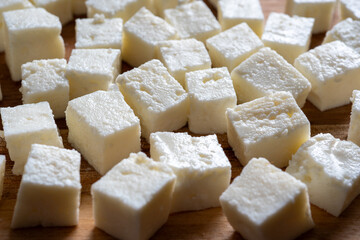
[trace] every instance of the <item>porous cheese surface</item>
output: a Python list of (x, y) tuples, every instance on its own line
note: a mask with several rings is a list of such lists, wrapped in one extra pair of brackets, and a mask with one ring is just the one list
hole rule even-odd
[(341, 19), (344, 19), (351, 18), (355, 20), (360, 20), (360, 2), (356, 0), (340, 0), (340, 15)]
[(63, 147), (62, 139), (59, 135), (57, 127), (54, 120), (53, 115), (48, 102), (42, 102), (38, 103), (21, 105), (14, 107), (1, 108), (1, 114), (7, 148), (9, 152), (10, 158), (14, 163), (13, 172), (16, 176), (22, 174), (30, 151), (31, 145), (36, 143), (49, 145), (59, 147)]
[(206, 47), (208, 48), (212, 63), (214, 67), (219, 67), (226, 66), (230, 72), (242, 62), (263, 47), (264, 45), (262, 41), (259, 38), (251, 29), (246, 23), (242, 23), (235, 26), (210, 38), (206, 42)]
[(62, 24), (64, 25), (69, 22), (73, 19), (72, 4), (72, 0), (31, 0), (35, 7), (43, 8), (50, 13), (53, 14), (58, 17)]
[(231, 75), (234, 85), (235, 90), (237, 94), (238, 102), (242, 103), (280, 91), (287, 91), (291, 93), (300, 107), (304, 105), (307, 97), (311, 89), (311, 83), (297, 70), (282, 57), (279, 54), (267, 47), (261, 49), (244, 61), (232, 71)]
[(334, 41), (317, 47), (299, 56), (295, 61), (294, 66), (311, 82), (312, 88), (308, 98), (316, 107), (322, 111), (341, 106), (349, 103), (352, 92), (355, 89), (360, 89), (360, 56), (356, 51), (339, 41)]
[(4, 177), (5, 173), (6, 159), (5, 155), (0, 155), (0, 201), (2, 196), (3, 191)]
[(171, 169), (162, 163), (156, 162), (149, 158), (142, 152), (136, 154), (132, 153), (129, 158), (125, 159), (112, 168), (109, 172), (98, 181), (92, 185), (91, 192), (93, 199), (93, 204), (95, 225), (114, 237), (125, 240), (130, 239), (148, 239), (167, 221), (175, 182), (175, 176)]
[(80, 176), (80, 164), (81, 156), (77, 151), (58, 148), (56, 147), (37, 144), (33, 144), (24, 170), (19, 189), (11, 225), (12, 228), (34, 227), (39, 225), (47, 227), (58, 226), (70, 226), (77, 225), (79, 216), (80, 195), (81, 191)]
[(360, 192), (359, 183), (360, 185), (360, 165), (359, 161), (360, 147), (349, 141), (344, 141), (335, 138), (330, 134), (318, 134), (303, 144), (293, 157), (285, 171), (306, 184), (308, 188), (311, 203), (325, 210), (335, 216), (339, 216), (344, 210)]
[(360, 146), (360, 91), (358, 90), (354, 90), (352, 94), (352, 98), (351, 99), (352, 103), (352, 107), (350, 119), (348, 134), (347, 140), (351, 141)]
[(272, 12), (269, 16), (262, 36), (262, 40), (265, 46), (269, 47), (274, 50), (286, 59), (289, 63), (293, 64), (294, 60), (301, 54), (308, 51), (311, 39), (314, 22), (314, 18), (308, 18), (295, 16), (291, 17), (285, 14)]
[(195, 1), (196, 0), (153, 0), (153, 4), (155, 9), (156, 14), (163, 18), (164, 18), (164, 11), (167, 9), (171, 8), (175, 8), (179, 5), (180, 5), (188, 3)]
[[(262, 157), (266, 158), (273, 164), (278, 167), (286, 167), (292, 156), (304, 142), (310, 138), (310, 123), (289, 92), (278, 92), (274, 94), (267, 96), (239, 105), (232, 109), (228, 109), (226, 113), (228, 122), (227, 134), (229, 143), (243, 167), (254, 157)], [(283, 146), (280, 148), (277, 146)]]
[(254, 158), (249, 163), (242, 171), (241, 175), (236, 178), (225, 192), (220, 196), (220, 201), (223, 212), (232, 226), (237, 231), (245, 238), (251, 240), (258, 240), (293, 239), (314, 227), (310, 207), (306, 185), (288, 174), (270, 164), (265, 158)]
[(174, 172), (177, 177), (171, 209), (171, 212), (198, 210), (219, 206), (219, 197), (228, 186), (230, 182), (231, 172), (231, 165), (217, 139), (216, 135), (210, 135), (202, 137), (193, 137), (185, 133), (162, 132), (152, 133), (150, 139), (150, 149), (151, 157), (156, 161), (162, 162), (170, 167)]
[(142, 131), (142, 136), (148, 139), (152, 132), (163, 131), (171, 131), (176, 130), (186, 125), (189, 106), (188, 95), (182, 87), (168, 72), (162, 63), (158, 60), (154, 59), (138, 67), (119, 76), (116, 80), (127, 102), (134, 111), (136, 115), (140, 118)]
[(133, 66), (138, 66), (142, 64), (155, 58), (155, 48), (158, 42), (168, 40), (177, 39), (177, 32), (174, 27), (173, 27), (163, 19), (156, 16), (144, 7), (143, 7), (125, 23), (124, 28), (124, 43), (122, 55), (123, 59), (128, 63)]

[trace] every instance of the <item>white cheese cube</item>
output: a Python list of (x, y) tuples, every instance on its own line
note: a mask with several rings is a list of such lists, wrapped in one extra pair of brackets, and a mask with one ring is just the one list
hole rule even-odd
[(76, 19), (76, 24), (75, 28), (76, 32), (76, 39), (75, 48), (85, 48), (89, 49), (98, 48), (104, 48), (121, 49), (122, 43), (123, 20), (120, 18), (107, 19), (102, 15), (95, 14), (94, 18), (80, 19)]
[(120, 89), (124, 96), (126, 101), (134, 111), (141, 121), (142, 136), (148, 140), (151, 133), (159, 131), (174, 131), (186, 125), (189, 106), (188, 95), (178, 82), (171, 76), (160, 61), (154, 59), (140, 66), (140, 67), (124, 73), (118, 77), (116, 81), (119, 85)]
[(168, 22), (178, 31), (178, 36), (182, 39), (194, 38), (200, 41), (205, 42), (208, 38), (221, 32), (221, 27), (219, 23), (211, 11), (203, 1), (194, 1), (194, 2), (182, 5), (176, 8), (172, 9), (167, 9), (164, 11), (165, 19)]
[(43, 8), (50, 13), (53, 14), (58, 17), (62, 24), (64, 25), (69, 22), (73, 19), (72, 4), (72, 0), (30, 0), (35, 6), (36, 7)]
[(194, 39), (188, 39), (184, 40), (171, 40), (159, 43), (157, 51), (157, 56), (159, 60), (163, 63), (168, 70), (171, 75), (183, 86), (185, 86), (185, 73), (188, 72), (198, 70), (207, 69), (211, 68), (211, 60), (209, 55), (203, 43)]
[(353, 93), (351, 100), (353, 104), (352, 105), (351, 116), (349, 126), (348, 135), (347, 140), (351, 141), (360, 146), (360, 91), (358, 90), (354, 90)]
[(229, 186), (231, 174), (231, 165), (217, 139), (216, 135), (211, 135), (203, 137), (192, 137), (186, 133), (159, 132), (151, 134), (150, 140), (150, 150), (151, 156), (155, 161), (159, 161), (168, 165), (174, 172), (177, 177), (171, 209), (171, 212), (198, 210), (219, 206), (219, 197), (225, 190)]
[(196, 0), (153, 0), (153, 4), (155, 9), (156, 14), (163, 18), (164, 18), (164, 11), (167, 9), (171, 8), (175, 8), (179, 5), (180, 5), (188, 3), (195, 1)]
[(138, 66), (142, 64), (155, 58), (155, 48), (159, 41), (163, 41), (175, 39), (177, 38), (177, 33), (175, 29), (163, 19), (154, 15), (150, 11), (145, 8), (141, 8), (138, 12), (129, 19), (124, 26), (124, 43), (122, 55), (124, 61), (128, 63), (133, 66)]
[(6, 159), (5, 155), (0, 155), (0, 200), (1, 200), (3, 192), (4, 178), (5, 173)]
[(351, 18), (355, 20), (360, 20), (360, 2), (357, 0), (340, 0), (340, 16), (342, 20), (349, 18)]
[(330, 29), (337, 1), (338, 0), (287, 0), (286, 7), (285, 11), (288, 15), (293, 16), (295, 15), (303, 17), (314, 18), (315, 20), (314, 26), (312, 30), (313, 34), (325, 32)]
[(39, 102), (41, 103), (19, 105), (15, 107), (1, 108), (1, 114), (6, 144), (11, 160), (15, 162), (12, 170), (15, 175), (19, 175), (23, 173), (24, 167), (26, 163), (28, 155), (30, 151), (31, 145), (35, 143), (49, 145), (59, 147), (63, 147), (62, 139), (59, 135), (57, 127), (54, 120), (53, 115), (48, 102)]
[(264, 17), (261, 6), (259, 0), (218, 0), (218, 18), (222, 28), (224, 30), (228, 29), (232, 27), (241, 23), (246, 22), (255, 33), (260, 37), (261, 37), (263, 31), (264, 25)]
[(312, 219), (308, 193), (305, 185), (290, 175), (273, 166), (264, 158), (255, 159), (254, 157), (242, 171), (241, 175), (237, 177), (226, 191), (221, 195), (220, 200), (221, 206), (226, 217), (235, 230), (239, 232), (245, 239), (254, 240), (267, 240), (294, 239), (298, 236), (314, 227), (314, 224)]
[(45, 227), (60, 226), (72, 226), (78, 224), (81, 187), (80, 180), (80, 164), (81, 156), (77, 151), (58, 148), (56, 147), (37, 144), (33, 144), (26, 164), (18, 192), (16, 203), (12, 220), (11, 228), (17, 228), (32, 227), (40, 225)]
[(310, 138), (310, 123), (305, 115), (298, 106), (289, 92), (278, 92), (277, 93), (239, 105), (232, 109), (228, 109), (226, 113), (228, 122), (227, 134), (229, 143), (243, 167), (254, 157), (265, 157), (273, 164), (279, 168), (286, 167), (292, 156), (304, 142)]
[(273, 12), (269, 15), (262, 38), (265, 46), (269, 47), (274, 50), (286, 59), (289, 63), (293, 64), (295, 59), (301, 54), (308, 51), (312, 35), (312, 30), (314, 23), (314, 19), (295, 16), (291, 17), (285, 14)]
[(66, 70), (66, 78), (68, 79), (70, 88), (70, 100), (99, 90), (107, 90), (110, 84), (113, 82), (120, 72), (121, 66), (121, 53), (119, 49), (74, 49), (71, 54)]
[(344, 210), (360, 192), (360, 147), (349, 141), (342, 141), (329, 134), (318, 134), (303, 144), (293, 157), (285, 171), (306, 184), (308, 188), (311, 203), (325, 210), (335, 216), (339, 216)]
[(99, 91), (80, 97), (70, 101), (65, 113), (66, 115), (66, 121), (69, 131), (68, 139), (69, 143), (81, 153), (85, 158), (100, 174), (104, 174), (121, 160), (129, 156), (130, 153), (140, 151), (140, 126), (139, 119), (135, 116), (133, 111), (126, 103), (123, 97), (119, 91)]
[(17, 10), (5, 12), (3, 13), (4, 21), (4, 30), (5, 52), (6, 61), (10, 71), (11, 77), (15, 82), (21, 80), (21, 65), (28, 62), (38, 59), (64, 58), (65, 54), (64, 42), (60, 34), (62, 26), (58, 18), (41, 8), (28, 8), (30, 9)]
[(95, 222), (95, 226), (103, 230), (114, 237), (125, 240), (148, 239), (167, 221), (175, 182), (175, 176), (171, 169), (164, 164), (156, 162), (149, 158), (143, 153), (131, 154), (130, 157), (119, 163), (97, 182), (92, 185), (91, 192), (93, 199), (93, 209)]
[(186, 74), (186, 89), (189, 95), (190, 107), (189, 121), (188, 125), (191, 132), (200, 134), (221, 133), (226, 133), (227, 127), (227, 123), (225, 113), (227, 108), (231, 108), (235, 107), (237, 100), (236, 95), (230, 75), (226, 67), (218, 68), (194, 71)]
[(265, 45), (259, 38), (251, 29), (246, 23), (242, 23), (235, 26), (210, 38), (206, 42), (206, 47), (208, 48), (212, 63), (214, 67), (219, 67), (226, 66), (230, 72), (237, 66), (246, 59)]
[(22, 94), (22, 100), (23, 104), (40, 102), (45, 101), (49, 102), (55, 118), (65, 118), (65, 112), (69, 99), (69, 85), (68, 81), (65, 77), (65, 72), (67, 64), (65, 59), (51, 59), (49, 60), (36, 60), (22, 65), (22, 79), (20, 91)]
[(87, 13), (87, 9), (86, 4), (85, 5), (86, 0), (72, 0), (72, 10), (74, 15), (82, 15)]
[(230, 73), (233, 81), (238, 100), (241, 103), (249, 101), (280, 91), (286, 91), (291, 93), (300, 107), (304, 105), (307, 97), (311, 89), (311, 84), (305, 77), (281, 56), (270, 48), (266, 47), (261, 49), (243, 62)]
[(335, 41), (320, 46), (301, 55), (295, 60), (294, 66), (311, 82), (312, 88), (308, 98), (319, 110), (323, 111), (350, 103), (350, 98), (354, 89), (360, 89), (360, 55), (351, 48), (339, 41)]

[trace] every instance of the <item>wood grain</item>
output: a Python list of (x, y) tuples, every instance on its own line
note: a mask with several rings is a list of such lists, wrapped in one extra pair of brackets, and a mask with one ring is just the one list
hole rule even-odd
[[(0, 154), (6, 154), (7, 158), (3, 197), (0, 203), (0, 239), (112, 239), (109, 235), (94, 227), (90, 190), (91, 184), (98, 180), (100, 176), (83, 158), (81, 165), (81, 178), (82, 188), (79, 225), (75, 227), (61, 228), (43, 228), (39, 227), (26, 229), (11, 230), (10, 225), (21, 177), (12, 175), (11, 171), (13, 164), (10, 160), (4, 140), (0, 139)], [(222, 213), (220, 207), (201, 211), (172, 214), (166, 224), (154, 235), (152, 239), (241, 239), (240, 235), (233, 230)], [(312, 205), (312, 214), (316, 225), (314, 229), (302, 235), (299, 239), (360, 239), (360, 198), (357, 198), (343, 214), (337, 218), (330, 215), (316, 207)], [(311, 103), (307, 102), (303, 109), (311, 123), (312, 135), (327, 132), (346, 140), (351, 106), (349, 105), (324, 112), (317, 110)], [(0, 104), (1, 107), (21, 105), (21, 96), (19, 92), (20, 83), (15, 83), (11, 81), (7, 67), (5, 63), (4, 54), (0, 54), (0, 78), (4, 99)], [(232, 164), (232, 178), (239, 175), (242, 168), (228, 144), (226, 134), (218, 135), (220, 142)], [(71, 51), (74, 47), (74, 22), (64, 26), (62, 34), (66, 45), (66, 59), (70, 56)], [(262, 0), (261, 2), (266, 18), (271, 11), (284, 12), (285, 0)], [(56, 121), (67, 148), (72, 148), (67, 142), (67, 128), (64, 120)], [(315, 47), (321, 43), (324, 35), (313, 35), (311, 47)], [(143, 139), (141, 149), (149, 155), (149, 146)], [(124, 65), (123, 71), (128, 70), (130, 66)], [(189, 131), (186, 127), (179, 131)], [(338, 21), (336, 16), (334, 22)]]

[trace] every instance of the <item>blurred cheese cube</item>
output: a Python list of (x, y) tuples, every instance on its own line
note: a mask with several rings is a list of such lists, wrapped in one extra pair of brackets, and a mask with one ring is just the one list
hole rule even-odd
[(189, 107), (188, 95), (178, 82), (169, 74), (167, 70), (160, 61), (154, 59), (144, 64), (139, 67), (124, 73), (118, 77), (116, 81), (119, 85), (120, 89), (124, 96), (126, 101), (134, 111), (141, 121), (142, 136), (149, 140), (150, 133), (160, 131), (171, 131), (176, 130), (182, 127), (186, 124)]
[(335, 41), (320, 46), (313, 49), (308, 52), (301, 55), (295, 60), (294, 66), (311, 82), (312, 88), (308, 98), (318, 109), (322, 111), (348, 104), (350, 102), (350, 98), (354, 89), (360, 89), (360, 55), (351, 48), (339, 41)]
[(11, 224), (11, 228), (17, 228), (32, 227), (40, 225), (45, 227), (62, 226), (72, 226), (78, 224), (81, 187), (80, 180), (80, 164), (81, 156), (77, 151), (58, 148), (56, 147), (37, 144), (33, 144), (26, 164), (18, 192), (16, 203)]
[(64, 58), (65, 54), (64, 42), (60, 34), (62, 26), (58, 18), (41, 8), (30, 8), (28, 9), (16, 10), (3, 13), (4, 23), (5, 58), (10, 71), (12, 80), (17, 81), (21, 80), (21, 65), (34, 60), (39, 59)]
[(279, 54), (267, 47), (261, 49), (244, 61), (232, 71), (231, 75), (234, 85), (235, 90), (237, 94), (238, 102), (242, 103), (280, 91), (288, 91), (293, 95), (298, 105), (301, 107), (305, 104), (306, 99), (311, 89), (311, 83), (297, 70), (282, 57)]
[(124, 39), (122, 55), (124, 61), (128, 63), (133, 66), (138, 66), (142, 64), (155, 58), (155, 48), (158, 42), (168, 40), (177, 39), (177, 34), (175, 29), (163, 19), (154, 15), (148, 10), (146, 8), (142, 8), (125, 23), (124, 28)]
[(83, 15), (87, 13), (86, 3), (85, 5), (86, 0), (72, 0), (72, 10), (74, 15)]
[(36, 7), (43, 8), (50, 13), (55, 15), (58, 17), (60, 21), (63, 25), (69, 22), (73, 19), (72, 2), (72, 0), (30, 0), (35, 6)]
[(0, 155), (0, 200), (1, 200), (3, 192), (4, 178), (5, 172), (6, 160), (5, 155)]
[(221, 27), (219, 23), (211, 11), (206, 4), (202, 1), (195, 1), (191, 3), (185, 4), (173, 9), (168, 9), (164, 11), (165, 20), (175, 27), (178, 32), (179, 38), (183, 39), (194, 38), (200, 41), (205, 42), (208, 38), (221, 32)]
[(308, 188), (311, 203), (325, 210), (335, 216), (339, 216), (344, 210), (360, 192), (360, 147), (349, 141), (342, 141), (333, 137), (331, 134), (318, 134), (303, 144), (293, 157), (285, 171), (306, 184)]
[(230, 72), (237, 66), (242, 62), (249, 57), (254, 53), (264, 46), (263, 42), (259, 38), (251, 29), (246, 23), (242, 23), (235, 26), (210, 38), (206, 42), (206, 47), (208, 48), (212, 63), (214, 67), (219, 67), (226, 66)]
[(65, 77), (66, 66), (67, 64), (65, 59), (50, 59), (48, 60), (35, 60), (22, 65), (22, 79), (20, 91), (22, 94), (22, 100), (23, 104), (32, 103), (36, 103), (46, 101), (49, 103), (55, 118), (65, 118), (65, 112), (69, 99), (69, 85), (68, 81)]
[(57, 127), (54, 120), (53, 115), (48, 102), (39, 102), (41, 103), (18, 105), (20, 106), (13, 107), (1, 108), (1, 114), (6, 144), (11, 160), (15, 162), (12, 170), (15, 175), (21, 175), (23, 172), (31, 146), (31, 145), (35, 143), (49, 145), (59, 147), (63, 147), (62, 139), (59, 135)]
[(340, 15), (341, 19), (351, 18), (355, 20), (360, 20), (360, 2), (357, 0), (340, 0)]
[(359, 90), (355, 90), (354, 89), (353, 94), (351, 99), (352, 103), (351, 117), (350, 120), (348, 134), (347, 140), (351, 141), (360, 146), (360, 92)]
[(176, 182), (171, 209), (172, 212), (199, 210), (219, 206), (219, 197), (225, 190), (229, 186), (231, 174), (231, 165), (217, 139), (216, 135), (212, 135), (201, 137), (192, 137), (186, 133), (158, 132), (151, 134), (150, 140), (150, 150), (151, 156), (155, 161), (159, 161), (168, 165), (174, 172), (177, 177)]
[(312, 35), (312, 30), (314, 23), (314, 19), (295, 16), (291, 17), (285, 14), (273, 12), (269, 15), (262, 38), (264, 45), (274, 50), (282, 56), (291, 64), (293, 64), (295, 59), (301, 54), (308, 51)]
[(206, 49), (203, 43), (194, 39), (187, 39), (185, 40), (172, 40), (166, 41), (159, 43), (157, 51), (157, 56), (161, 62), (165, 65), (171, 75), (184, 87), (185, 85), (185, 73), (188, 72), (198, 70), (207, 69), (211, 68), (211, 60), (209, 54)]
[(119, 49), (74, 49), (71, 54), (66, 70), (66, 78), (68, 79), (70, 87), (70, 100), (98, 90), (107, 90), (110, 84), (113, 82), (120, 72), (121, 67), (121, 53)]
[(227, 108), (231, 108), (235, 107), (237, 100), (236, 95), (230, 75), (226, 67), (218, 68), (194, 71), (192, 72), (186, 73), (186, 89), (189, 95), (190, 107), (189, 121), (188, 125), (191, 132), (200, 134), (221, 133), (226, 133), (227, 127), (227, 123), (225, 113)]
[(294, 239), (303, 233), (314, 227), (311, 212), (307, 190), (306, 186), (295, 178), (270, 164), (266, 159), (262, 158), (258, 159), (254, 158), (249, 163), (242, 171), (241, 175), (237, 177), (226, 191), (221, 195), (220, 200), (221, 206), (225, 215), (233, 228), (241, 234), (245, 239), (258, 240)]
[(155, 9), (156, 14), (163, 18), (164, 18), (164, 11), (167, 9), (171, 8), (175, 8), (179, 5), (180, 5), (188, 3), (195, 1), (196, 0), (153, 0), (153, 4)]

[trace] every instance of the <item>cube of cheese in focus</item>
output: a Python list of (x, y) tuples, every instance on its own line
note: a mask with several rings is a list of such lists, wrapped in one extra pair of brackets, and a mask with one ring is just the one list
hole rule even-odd
[(270, 48), (266, 47), (261, 49), (244, 61), (232, 71), (231, 75), (234, 85), (235, 90), (237, 94), (238, 102), (242, 103), (280, 91), (287, 91), (291, 93), (300, 107), (304, 105), (307, 97), (311, 89), (311, 84), (305, 77), (281, 56)]
[(175, 8), (179, 5), (185, 4), (188, 3), (195, 1), (196, 0), (153, 0), (153, 4), (155, 9), (156, 14), (161, 17), (164, 18), (164, 11), (167, 9), (171, 8)]
[(72, 0), (30, 0), (35, 6), (36, 7), (43, 8), (50, 13), (56, 15), (54, 16), (58, 16), (60, 21), (63, 25), (69, 22), (73, 19), (72, 4)]
[(218, 0), (218, 18), (222, 28), (224, 30), (228, 29), (232, 27), (241, 23), (246, 22), (255, 33), (260, 37), (262, 36), (264, 25), (264, 17), (261, 6), (259, 0)]
[(287, 0), (286, 7), (285, 11), (288, 15), (293, 16), (295, 15), (303, 17), (314, 18), (315, 20), (314, 26), (312, 32), (313, 34), (325, 32), (330, 29), (337, 1), (338, 0)]
[(186, 74), (186, 89), (189, 95), (190, 107), (189, 121), (188, 125), (191, 132), (200, 134), (221, 133), (226, 133), (227, 127), (227, 123), (225, 113), (227, 108), (231, 108), (235, 107), (237, 100), (236, 95), (230, 75), (226, 67), (218, 68), (194, 71)]
[(68, 81), (65, 77), (66, 66), (67, 64), (65, 59), (50, 59), (48, 60), (36, 60), (22, 65), (22, 79), (20, 91), (22, 94), (22, 100), (23, 104), (40, 102), (45, 101), (49, 102), (51, 108), (54, 114), (55, 118), (65, 118), (65, 112), (69, 99), (69, 85)]
[(155, 58), (155, 48), (159, 41), (163, 41), (175, 39), (177, 38), (177, 33), (175, 29), (163, 19), (154, 15), (150, 11), (145, 8), (141, 8), (138, 12), (129, 19), (124, 26), (124, 42), (122, 56), (124, 61), (128, 63), (133, 66), (138, 66), (142, 64)]
[(294, 65), (311, 83), (312, 89), (307, 99), (314, 104), (318, 109), (322, 111), (348, 104), (350, 102), (350, 98), (354, 89), (360, 89), (360, 56), (356, 51), (339, 41), (335, 41), (320, 46), (301, 55), (296, 59)]
[(239, 105), (232, 109), (228, 109), (226, 113), (228, 122), (227, 134), (229, 143), (243, 167), (254, 157), (265, 157), (273, 164), (279, 168), (286, 167), (292, 156), (304, 142), (310, 138), (310, 123), (305, 115), (298, 106), (290, 93), (286, 92), (278, 92), (274, 94), (267, 96)]
[(188, 39), (184, 40), (172, 40), (166, 41), (159, 43), (157, 51), (157, 56), (159, 60), (163, 63), (168, 70), (171, 75), (184, 87), (185, 85), (185, 73), (188, 72), (198, 70), (207, 69), (211, 68), (211, 60), (209, 54), (206, 49), (203, 43), (194, 39)]
[(48, 102), (39, 102), (41, 103), (19, 105), (15, 107), (1, 108), (1, 114), (6, 144), (11, 160), (15, 162), (12, 171), (16, 175), (21, 175), (23, 172), (32, 143), (33, 144), (37, 143), (59, 147), (63, 147), (62, 139), (59, 135), (57, 127), (54, 120), (53, 115)]
[(164, 14), (165, 16), (165, 20), (175, 27), (178, 33), (179, 38), (183, 39), (194, 38), (205, 43), (206, 39), (215, 35), (221, 32), (221, 27), (219, 23), (211, 11), (206, 4), (202, 1), (194, 1), (194, 2), (182, 5), (177, 7), (177, 8), (165, 10)]
[(70, 100), (99, 90), (107, 90), (110, 84), (113, 82), (120, 72), (121, 66), (121, 53), (119, 49), (74, 49), (71, 54), (66, 70), (66, 78), (68, 79), (70, 88)]
[(231, 185), (220, 197), (220, 201), (223, 212), (234, 229), (240, 233), (245, 239), (254, 240), (263, 240), (294, 239), (298, 236), (314, 227), (306, 185), (288, 174), (270, 164), (265, 158), (253, 158), (243, 170), (240, 176), (234, 179)]
[(86, 4), (85, 5), (86, 0), (72, 0), (72, 10), (74, 15), (82, 15), (87, 13), (87, 9)]
[(75, 48), (84, 48), (89, 49), (100, 48), (104, 48), (121, 49), (122, 45), (123, 22), (121, 18), (105, 19), (103, 15), (95, 14), (94, 18), (90, 18), (76, 19), (76, 39)]
[(133, 111), (126, 103), (122, 95), (119, 91), (98, 91), (75, 99), (70, 101), (65, 113), (66, 115), (66, 121), (69, 131), (68, 139), (69, 143), (81, 153), (85, 158), (100, 174), (104, 174), (121, 160), (129, 156), (130, 153), (140, 151), (140, 124), (139, 119), (135, 116)]
[(49, 13), (45, 10), (41, 8), (30, 8), (28, 9), (16, 10), (3, 13), (4, 23), (5, 58), (10, 71), (12, 80), (17, 81), (21, 80), (21, 65), (34, 60), (41, 59), (64, 58), (65, 54), (64, 42), (60, 34), (62, 27), (58, 17)]
[(349, 18), (351, 18), (355, 20), (360, 20), (360, 2), (357, 0), (340, 0), (340, 16), (342, 20)]
[(129, 239), (148, 239), (167, 221), (169, 213), (175, 181), (175, 176), (171, 168), (162, 163), (156, 162), (149, 158), (143, 153), (140, 152), (136, 154), (132, 153), (130, 157), (120, 162), (98, 181), (93, 184), (91, 188), (91, 192), (93, 200), (93, 209), (95, 222), (95, 226), (103, 230), (114, 237), (125, 240)]
[(77, 151), (58, 148), (56, 147), (37, 144), (33, 144), (25, 167), (17, 197), (11, 225), (12, 228), (17, 228), (32, 227), (40, 225), (45, 227), (60, 226), (70, 226), (77, 225), (79, 216), (80, 195), (81, 191), (80, 176), (80, 164), (81, 156)]
[(230, 72), (237, 66), (242, 62), (249, 57), (254, 53), (264, 46), (263, 42), (258, 37), (245, 22), (240, 24), (235, 26), (208, 39), (207, 38), (206, 44), (207, 48), (208, 48), (212, 63), (214, 67), (219, 67), (226, 66)]
[(186, 133), (158, 132), (151, 134), (150, 140), (150, 149), (151, 157), (155, 160), (167, 164), (174, 172), (177, 177), (171, 209), (171, 212), (198, 210), (219, 206), (219, 197), (225, 190), (229, 186), (231, 174), (231, 165), (217, 139), (216, 135), (212, 135), (201, 137), (192, 137)]
[(306, 184), (308, 189), (311, 203), (325, 210), (329, 213), (335, 216), (339, 216), (344, 210), (360, 192), (360, 147), (349, 141), (342, 141), (333, 137), (331, 134), (318, 134), (303, 144), (293, 157), (285, 171)]
[(286, 59), (289, 63), (293, 64), (295, 59), (301, 54), (308, 51), (312, 35), (312, 30), (314, 23), (314, 19), (295, 16), (291, 17), (285, 14), (273, 12), (269, 15), (262, 38), (265, 46), (269, 47), (274, 50)]
[(1, 200), (3, 192), (4, 177), (5, 173), (6, 160), (5, 155), (0, 155), (0, 200)]
[(355, 90), (354, 89), (353, 94), (351, 99), (352, 103), (351, 117), (350, 120), (348, 134), (347, 140), (351, 141), (360, 146), (360, 92), (359, 90)]
[(139, 67), (124, 73), (118, 77), (116, 81), (119, 85), (120, 89), (124, 96), (126, 101), (134, 111), (141, 121), (142, 136), (148, 140), (151, 133), (159, 131), (174, 131), (186, 125), (189, 108), (188, 95), (178, 82), (171, 76), (160, 61), (154, 59), (144, 64)]

